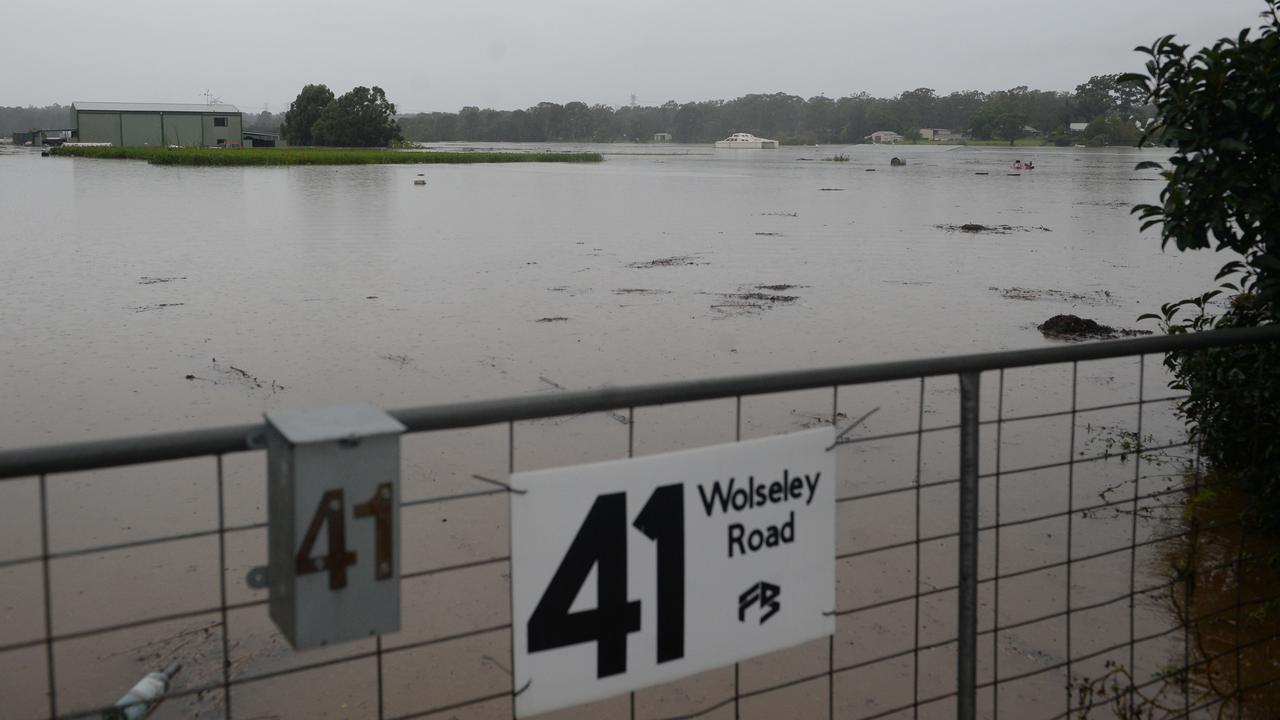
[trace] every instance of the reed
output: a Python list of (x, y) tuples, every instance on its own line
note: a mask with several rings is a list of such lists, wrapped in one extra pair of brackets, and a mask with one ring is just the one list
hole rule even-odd
[(539, 152), (454, 152), (372, 149), (300, 148), (169, 148), (147, 147), (86, 147), (62, 146), (52, 150), (53, 155), (103, 159), (143, 160), (156, 165), (221, 166), (357, 165), (364, 164), (448, 164), (538, 162), (600, 162), (603, 158), (599, 153)]

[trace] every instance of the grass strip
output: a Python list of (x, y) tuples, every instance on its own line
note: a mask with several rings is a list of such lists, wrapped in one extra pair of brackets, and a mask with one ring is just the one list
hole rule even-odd
[(51, 149), (53, 155), (89, 158), (143, 160), (156, 165), (217, 166), (357, 165), (364, 164), (454, 164), (532, 162), (599, 162), (604, 160), (599, 153), (523, 152), (452, 152), (408, 150), (315, 148), (203, 148), (119, 147), (85, 147), (64, 146)]

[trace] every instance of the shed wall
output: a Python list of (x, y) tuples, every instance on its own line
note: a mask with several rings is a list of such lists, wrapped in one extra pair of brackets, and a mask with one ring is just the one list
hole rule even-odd
[(125, 146), (147, 146), (154, 147), (163, 145), (163, 138), (161, 128), (161, 115), (157, 113), (119, 113), (122, 136), (121, 144)]
[(78, 129), (77, 137), (80, 142), (109, 143), (116, 145), (122, 145), (120, 118), (119, 113), (106, 113), (86, 112), (80, 111), (75, 125)]
[(170, 145), (199, 147), (204, 145), (202, 130), (202, 117), (194, 114), (166, 114), (163, 119), (164, 129), (164, 142), (166, 146)]

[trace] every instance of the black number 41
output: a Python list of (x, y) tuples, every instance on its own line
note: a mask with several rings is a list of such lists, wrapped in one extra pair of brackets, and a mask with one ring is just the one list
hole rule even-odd
[[(625, 492), (598, 496), (528, 621), (528, 652), (532, 653), (594, 641), (597, 645), (597, 678), (622, 673), (626, 670), (627, 635), (641, 628), (641, 602), (627, 599), (627, 533)], [(656, 488), (632, 525), (657, 545), (657, 662), (666, 662), (684, 657), (684, 605), (685, 601), (683, 485), (673, 484)], [(570, 613), (571, 606), (594, 566), (597, 571), (596, 608)]]

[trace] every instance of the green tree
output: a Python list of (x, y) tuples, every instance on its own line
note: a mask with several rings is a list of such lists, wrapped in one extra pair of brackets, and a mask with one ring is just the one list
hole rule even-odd
[(313, 127), (324, 109), (334, 101), (334, 94), (326, 85), (320, 84), (316, 85), (308, 84), (303, 88), (286, 113), (281, 130), (288, 145), (305, 146), (314, 144)]
[(1023, 137), (1026, 133), (1025, 129), (1027, 121), (1027, 116), (1017, 112), (1007, 112), (997, 117), (995, 125), (998, 137), (1009, 140), (1010, 147), (1014, 145), (1017, 139)]
[[(1157, 318), (1171, 334), (1214, 328), (1276, 324), (1280, 319), (1280, 135), (1276, 131), (1280, 110), (1280, 0), (1267, 0), (1266, 23), (1255, 38), (1247, 30), (1188, 56), (1188, 47), (1167, 36), (1137, 50), (1148, 55), (1147, 74), (1123, 77), (1144, 92), (1158, 114), (1143, 139), (1155, 139), (1174, 151), (1167, 169), (1157, 162), (1139, 163), (1138, 169), (1160, 169), (1166, 182), (1158, 203), (1135, 206), (1144, 228), (1159, 226), (1163, 248), (1171, 244), (1181, 251), (1211, 249), (1231, 256), (1218, 274), (1219, 287), (1197, 297), (1166, 304)], [(1280, 348), (1273, 344), (1170, 353), (1164, 361), (1174, 376), (1173, 386), (1188, 393), (1179, 406), (1205, 457), (1221, 477), (1238, 481), (1255, 499), (1252, 508), (1267, 525), (1280, 530)], [(1233, 293), (1229, 305), (1217, 316), (1211, 301), (1224, 290)]]
[(400, 137), (399, 127), (395, 119), (396, 107), (387, 100), (383, 90), (376, 86), (370, 88), (358, 86), (330, 103), (322, 110), (312, 129), (312, 139), (315, 145), (350, 147), (382, 147)]
[(1111, 74), (1091, 77), (1089, 81), (1076, 87), (1073, 111), (1076, 117), (1088, 119), (1116, 116), (1123, 119), (1131, 119), (1145, 99), (1141, 88), (1129, 82), (1121, 82), (1122, 75)]

